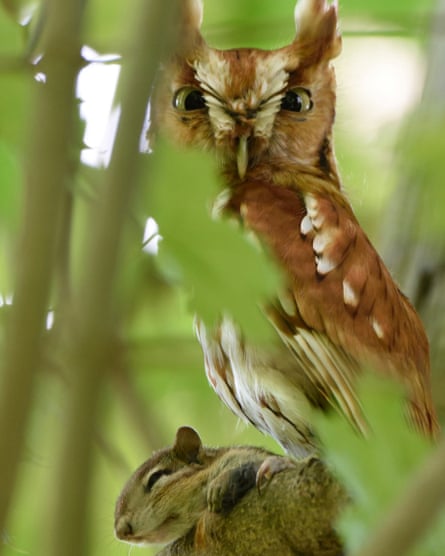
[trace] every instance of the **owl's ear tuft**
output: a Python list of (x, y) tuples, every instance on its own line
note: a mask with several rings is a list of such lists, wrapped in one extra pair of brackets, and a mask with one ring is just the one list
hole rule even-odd
[(180, 12), (179, 16), (180, 22), (180, 28), (178, 34), (178, 50), (180, 50), (182, 54), (188, 55), (206, 44), (200, 32), (203, 16), (203, 7), (202, 0), (180, 0), (179, 5)]
[(310, 65), (329, 60), (336, 57), (341, 52), (341, 37), (338, 29), (337, 8), (337, 0), (330, 4), (328, 0), (299, 0), (296, 5), (294, 13), (296, 29), (296, 36), (293, 44), (298, 47), (300, 60), (306, 65)]
[(203, 15), (203, 7), (202, 0), (182, 0), (180, 3), (181, 15), (182, 21), (185, 28), (189, 28), (191, 30), (199, 31), (202, 23)]

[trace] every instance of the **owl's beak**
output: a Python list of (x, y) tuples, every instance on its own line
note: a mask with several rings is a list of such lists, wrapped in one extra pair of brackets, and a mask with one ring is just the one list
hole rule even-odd
[(237, 167), (239, 176), (242, 180), (246, 173), (248, 161), (247, 140), (248, 140), (247, 136), (240, 136), (239, 139), (237, 154)]

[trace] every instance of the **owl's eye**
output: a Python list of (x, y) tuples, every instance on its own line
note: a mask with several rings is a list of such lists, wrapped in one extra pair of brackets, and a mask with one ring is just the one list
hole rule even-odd
[(284, 96), (281, 103), (281, 108), (284, 110), (302, 113), (307, 112), (312, 108), (313, 104), (311, 98), (310, 92), (303, 88), (298, 87), (287, 91)]
[(183, 111), (187, 111), (200, 110), (205, 108), (206, 106), (205, 100), (202, 93), (199, 89), (192, 87), (188, 86), (180, 89), (174, 94), (173, 101), (173, 106), (178, 110)]

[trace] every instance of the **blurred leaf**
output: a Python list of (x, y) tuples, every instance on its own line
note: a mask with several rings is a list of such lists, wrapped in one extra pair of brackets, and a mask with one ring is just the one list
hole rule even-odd
[(209, 215), (209, 198), (215, 197), (215, 186), (217, 182), (213, 162), (209, 156), (195, 151), (181, 151), (160, 143), (155, 154), (155, 177), (151, 182), (152, 215), (157, 220), (163, 240), (160, 245), (159, 262), (165, 272), (181, 280), (190, 295), (190, 308), (207, 322), (214, 322), (224, 313), (230, 314), (248, 333), (265, 332), (265, 320), (261, 315), (258, 303), (273, 296), (277, 289), (278, 273), (261, 252), (233, 223), (212, 220)]
[[(433, 449), (429, 442), (407, 426), (405, 412), (405, 402), (400, 388), (387, 380), (383, 380), (374, 376), (366, 376), (361, 384), (362, 399), (364, 410), (372, 430), (370, 438), (366, 439), (357, 435), (343, 417), (338, 415), (318, 416), (317, 425), (327, 455), (339, 476), (352, 495), (352, 504), (342, 517), (340, 527), (350, 551), (357, 550), (363, 543), (404, 489), (413, 473)], [(430, 553), (436, 556), (442, 555), (441, 551)], [(426, 556), (429, 552), (420, 552), (419, 555)]]

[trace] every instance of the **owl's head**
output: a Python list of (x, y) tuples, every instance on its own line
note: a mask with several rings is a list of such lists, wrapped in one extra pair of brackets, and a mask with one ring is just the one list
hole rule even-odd
[(296, 37), (290, 45), (271, 51), (249, 48), (222, 50), (210, 48), (201, 35), (202, 7), (201, 0), (182, 0), (182, 24), (180, 45), (172, 63), (166, 67), (162, 84), (154, 102), (154, 125), (179, 143), (215, 151), (232, 184), (248, 178), (274, 179), (286, 183), (286, 172), (282, 168), (298, 168), (302, 171), (336, 173), (330, 142), (335, 110), (335, 81), (330, 62), (341, 51), (341, 40), (337, 27), (337, 4), (328, 4), (328, 0), (300, 0), (295, 8)]

